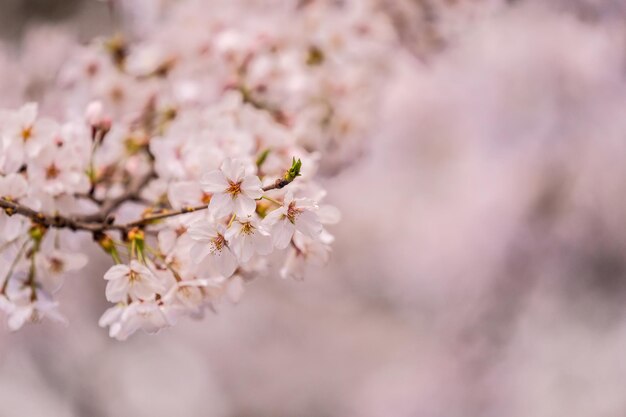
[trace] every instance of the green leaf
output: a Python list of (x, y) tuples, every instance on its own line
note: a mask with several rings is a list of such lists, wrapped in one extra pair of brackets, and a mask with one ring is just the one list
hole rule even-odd
[(297, 177), (301, 175), (300, 173), (302, 165), (302, 163), (300, 159), (296, 160), (295, 157), (292, 160), (292, 165), (290, 169), (286, 172), (284, 178), (288, 181), (292, 181)]
[(260, 168), (266, 160), (271, 151), (271, 149), (269, 148), (265, 150), (259, 155), (259, 156), (256, 161), (256, 165)]

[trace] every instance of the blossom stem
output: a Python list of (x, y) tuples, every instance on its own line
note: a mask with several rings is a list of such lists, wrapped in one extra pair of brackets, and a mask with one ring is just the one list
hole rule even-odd
[(280, 206), (282, 205), (282, 203), (270, 197), (266, 196), (262, 196), (261, 199), (264, 199), (269, 201)]
[(24, 243), (21, 247), (11, 265), (6, 275), (1, 289), (0, 290), (0, 294), (5, 294), (8, 283), (11, 276), (15, 267), (19, 261), (25, 250), (28, 243), (28, 240), (24, 242)]
[(35, 256), (40, 249), (41, 243), (41, 239), (33, 239), (34, 242), (32, 247), (27, 256), (30, 256), (30, 260), (31, 262), (27, 280), (26, 283), (31, 289), (31, 295), (30, 299), (32, 303), (37, 300), (36, 286), (36, 279), (35, 281), (36, 273), (36, 261)]
[(236, 214), (233, 214), (227, 226), (227, 228), (231, 228), (230, 227), (233, 223), (236, 218)]
[(122, 263), (120, 258), (117, 252), (118, 251), (111, 251), (110, 254), (112, 258), (115, 263), (116, 264), (120, 264)]

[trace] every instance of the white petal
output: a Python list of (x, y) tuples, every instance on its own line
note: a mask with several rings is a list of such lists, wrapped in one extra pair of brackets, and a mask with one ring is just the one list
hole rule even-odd
[(190, 251), (190, 255), (192, 260), (197, 264), (203, 261), (206, 256), (210, 253), (210, 247), (208, 243), (203, 243), (197, 242), (191, 246)]
[[(178, 209), (188, 205), (195, 205), (199, 204), (202, 197), (202, 191), (197, 182), (186, 181), (184, 182), (176, 182), (169, 185), (167, 196), (169, 201), (174, 209)], [(221, 188), (222, 192), (225, 188)]]
[(129, 283), (127, 279), (116, 279), (108, 282), (105, 291), (106, 299), (111, 302), (116, 302), (125, 301), (126, 297), (128, 293), (128, 285)]
[(274, 226), (272, 230), (272, 234), (274, 245), (279, 249), (283, 249), (288, 246), (295, 231), (294, 225), (286, 219), (277, 222)]
[(241, 188), (244, 193), (248, 196), (253, 199), (257, 199), (262, 197), (263, 193), (262, 188), (262, 184), (259, 178), (255, 175), (250, 175), (245, 177), (241, 184)]
[(245, 167), (242, 162), (238, 160), (233, 160), (229, 158), (224, 160), (221, 169), (222, 171), (227, 178), (233, 182), (237, 183), (242, 179), (245, 173)]
[(119, 320), (120, 317), (123, 311), (123, 307), (117, 305), (110, 308), (105, 311), (99, 320), (98, 325), (102, 327), (108, 326)]
[(273, 247), (272, 242), (271, 236), (262, 234), (260, 232), (256, 232), (252, 237), (256, 251), (259, 255), (267, 255), (272, 252)]
[(118, 280), (124, 277), (130, 273), (130, 266), (123, 264), (113, 265), (105, 274), (104, 277), (105, 280)]
[(231, 213), (233, 210), (233, 200), (229, 194), (218, 193), (213, 195), (209, 204), (209, 210), (215, 217), (219, 218)]
[(189, 228), (188, 233), (190, 238), (195, 241), (202, 242), (208, 242), (212, 240), (216, 235), (213, 227), (209, 223), (205, 222), (195, 222), (193, 226)]
[(37, 116), (38, 110), (38, 104), (34, 102), (31, 102), (24, 105), (20, 108), (19, 113), (20, 122), (26, 125), (31, 125), (35, 120)]
[(302, 257), (298, 256), (296, 251), (293, 248), (288, 254), (284, 264), (280, 271), (281, 278), (288, 279), (300, 280), (304, 279), (305, 267), (306, 265), (303, 261)]
[(144, 276), (148, 278), (154, 278), (154, 276), (152, 272), (148, 267), (136, 260), (132, 260), (130, 264), (131, 269), (139, 274)]
[(287, 211), (285, 207), (281, 207), (271, 212), (264, 218), (262, 222), (264, 226), (271, 226), (280, 221)]
[(134, 297), (143, 300), (149, 300), (153, 298), (155, 294), (155, 290), (153, 286), (149, 280), (141, 279), (132, 283), (129, 289), (129, 293)]
[(240, 217), (246, 217), (253, 214), (256, 209), (256, 201), (251, 198), (246, 196), (247, 195), (239, 194), (233, 202), (235, 214)]
[(229, 187), (229, 183), (223, 173), (219, 170), (215, 170), (210, 172), (203, 175), (201, 183), (202, 189), (203, 191), (211, 193), (223, 192)]
[(238, 265), (237, 261), (234, 255), (229, 248), (224, 247), (222, 250), (213, 252), (211, 257), (218, 272), (225, 277), (229, 277), (233, 274), (236, 269)]
[(32, 305), (30, 305), (25, 307), (21, 307), (15, 310), (10, 316), (8, 320), (8, 325), (10, 330), (14, 331), (19, 330), (32, 315), (33, 311)]
[(255, 252), (255, 247), (250, 235), (249, 236), (242, 237), (241, 242), (239, 246), (239, 252), (238, 254), (239, 256), (242, 263), (248, 262)]
[(320, 234), (322, 230), (322, 226), (317, 215), (313, 212), (309, 210), (305, 210), (296, 217), (295, 226), (297, 230), (306, 235), (312, 238), (316, 237)]
[(165, 254), (169, 254), (174, 248), (176, 244), (177, 236), (175, 231), (170, 229), (166, 229), (161, 231), (160, 231), (157, 237), (159, 249)]

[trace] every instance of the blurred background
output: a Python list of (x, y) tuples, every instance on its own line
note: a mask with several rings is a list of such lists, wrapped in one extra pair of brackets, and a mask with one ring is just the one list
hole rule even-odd
[[(186, 320), (154, 337), (139, 333), (126, 342), (113, 341), (96, 323), (107, 306), (104, 296), (105, 259), (69, 279), (59, 298), (71, 324), (66, 328), (47, 321), (14, 333), (0, 329), (0, 417), (18, 416), (417, 417), (619, 417), (626, 415), (626, 0), (380, 0), (380, 6), (393, 21), (404, 48), (398, 52), (384, 95), (379, 123), (369, 139), (366, 153), (348, 169), (326, 180), (330, 202), (342, 209), (343, 221), (331, 229), (337, 238), (329, 266), (311, 272), (305, 282), (286, 281), (273, 274), (251, 282), (240, 305), (224, 305), (200, 322)], [(112, 31), (106, 4), (92, 0), (0, 0), (0, 32), (4, 48), (26, 67), (49, 35), (83, 40)], [(23, 88), (0, 73), (0, 91)]]

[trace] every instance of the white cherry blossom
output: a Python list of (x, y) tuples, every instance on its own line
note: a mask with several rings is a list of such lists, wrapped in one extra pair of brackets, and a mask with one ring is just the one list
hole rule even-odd
[(226, 159), (219, 170), (211, 171), (203, 176), (201, 184), (204, 191), (212, 194), (209, 206), (209, 210), (217, 217), (224, 216), (234, 212), (237, 216), (244, 217), (253, 214), (256, 208), (256, 200), (262, 197), (261, 180), (255, 175), (246, 175), (246, 167), (241, 161), (237, 160)]
[(112, 266), (104, 275), (104, 279), (108, 281), (106, 288), (106, 297), (108, 301), (115, 302), (126, 301), (128, 297), (139, 300), (149, 300), (154, 298), (157, 293), (164, 291), (164, 287), (150, 269), (136, 260), (131, 260), (130, 265), (122, 264)]
[(272, 250), (272, 241), (270, 233), (268, 233), (256, 217), (251, 216), (242, 219), (240, 218), (236, 219), (226, 233), (226, 237), (230, 247), (237, 256), (240, 261), (244, 263), (249, 261), (252, 256), (257, 253), (260, 255), (268, 255)]
[(72, 252), (71, 253), (54, 248), (48, 251), (41, 251), (35, 254), (35, 263), (40, 274), (40, 281), (48, 291), (53, 292), (57, 291), (61, 286), (63, 282), (63, 276), (69, 272), (81, 270), (87, 264), (88, 260), (87, 256), (81, 253)]
[(291, 240), (295, 232), (298, 231), (311, 238), (317, 238), (322, 230), (322, 225), (316, 213), (317, 205), (311, 200), (302, 198), (298, 199), (294, 198), (292, 193), (288, 192), (286, 195), (282, 206), (268, 214), (263, 222), (271, 231), (273, 238), (274, 245), (280, 249), (286, 248)]
[(54, 135), (58, 130), (58, 124), (50, 119), (42, 118), (38, 118), (38, 107), (37, 103), (28, 103), (21, 107), (18, 111), (6, 113), (0, 117), (2, 119), (1, 128), (2, 136), (8, 139), (10, 147), (22, 153), (15, 156), (23, 161), (28, 157), (33, 157), (39, 154), (43, 147), (51, 143)]
[(22, 288), (11, 290), (8, 295), (0, 295), (0, 308), (8, 317), (8, 325), (10, 330), (15, 331), (20, 329), (26, 322), (36, 322), (41, 320), (42, 318), (47, 317), (61, 324), (67, 324), (67, 319), (58, 312), (59, 303), (54, 301), (44, 292), (37, 289), (34, 296), (31, 288), (23, 287)]
[(231, 276), (237, 268), (238, 264), (236, 257), (231, 250), (225, 237), (226, 230), (222, 225), (214, 226), (204, 221), (200, 221), (193, 224), (190, 228), (188, 232), (194, 243), (191, 248), (190, 254), (195, 263), (200, 263), (208, 256), (218, 272), (225, 277)]
[(108, 309), (99, 320), (100, 327), (109, 327), (109, 333), (110, 337), (123, 341), (140, 329), (148, 333), (154, 334), (165, 327), (171, 325), (162, 307), (156, 301), (134, 301), (127, 305), (123, 304), (118, 304)]

